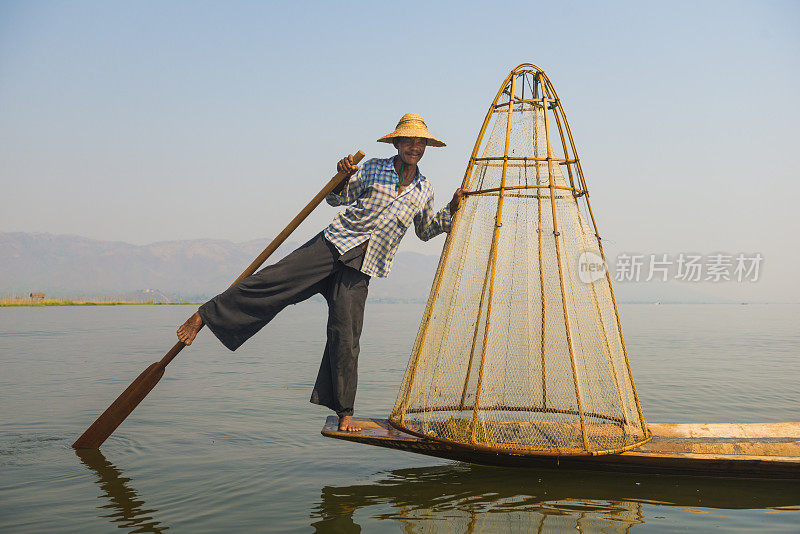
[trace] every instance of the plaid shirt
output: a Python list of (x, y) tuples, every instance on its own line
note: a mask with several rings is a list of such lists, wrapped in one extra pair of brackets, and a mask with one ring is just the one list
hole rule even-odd
[(413, 221), (417, 236), (425, 242), (443, 232), (449, 232), (451, 225), (449, 205), (434, 213), (434, 194), (432, 185), (420, 172), (418, 166), (416, 175), (410, 184), (398, 195), (396, 187), (400, 179), (394, 167), (395, 156), (387, 159), (372, 159), (363, 164), (351, 178), (340, 193), (330, 193), (325, 200), (333, 206), (353, 204), (338, 214), (324, 232), (325, 238), (333, 244), (341, 254), (368, 240), (369, 242), (361, 268), (362, 272), (371, 276), (385, 277), (389, 274), (394, 256), (402, 238)]

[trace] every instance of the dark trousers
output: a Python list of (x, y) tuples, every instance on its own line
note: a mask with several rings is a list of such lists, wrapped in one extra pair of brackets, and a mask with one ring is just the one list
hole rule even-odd
[(322, 294), (328, 303), (327, 341), (315, 386), (311, 398), (311, 402), (329, 407), (340, 416), (352, 415), (357, 385), (357, 367), (364, 309), (370, 277), (359, 271), (365, 251), (359, 246), (341, 255), (320, 233), (277, 263), (268, 266), (240, 282), (201, 306), (198, 311), (204, 322), (220, 341), (230, 350), (235, 350), (257, 332), (287, 306), (303, 301), (317, 294)]

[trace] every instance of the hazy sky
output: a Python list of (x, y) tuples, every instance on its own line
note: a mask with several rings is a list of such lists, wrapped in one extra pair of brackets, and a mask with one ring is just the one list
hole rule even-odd
[[(436, 188), (440, 206), (460, 183), (479, 125), (501, 81), (516, 64), (532, 61), (546, 70), (561, 96), (583, 164), (598, 224), (611, 252), (668, 253), (760, 252), (764, 257), (760, 283), (722, 290), (741, 299), (800, 300), (798, 233), (800, 226), (797, 131), (800, 114), (800, 2), (285, 2), (5, 2), (0, 3), (0, 231), (67, 233), (137, 243), (203, 237), (240, 241), (273, 236), (333, 174), (338, 157), (361, 148), (371, 157), (390, 155), (392, 146), (374, 143), (407, 111), (418, 112), (448, 147), (428, 150), (421, 166)], [(297, 240), (314, 235), (336, 212), (323, 206), (298, 231)], [(423, 244), (409, 234), (401, 248), (438, 255), (444, 238)]]

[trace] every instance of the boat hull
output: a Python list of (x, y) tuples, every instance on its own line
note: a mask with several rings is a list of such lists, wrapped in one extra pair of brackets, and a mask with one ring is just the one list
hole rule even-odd
[(567, 456), (552, 454), (522, 454), (514, 452), (491, 452), (416, 436), (397, 430), (385, 419), (356, 419), (363, 429), (359, 432), (339, 432), (337, 417), (329, 416), (321, 433), (327, 437), (471, 463), (490, 465), (591, 470), (708, 476), (800, 479), (800, 423), (726, 423), (704, 424), (670, 423), (648, 423), (653, 436), (651, 441), (624, 453), (595, 456)]

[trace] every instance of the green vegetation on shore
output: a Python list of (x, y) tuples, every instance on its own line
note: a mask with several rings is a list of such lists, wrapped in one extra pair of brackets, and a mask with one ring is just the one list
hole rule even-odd
[(132, 301), (110, 300), (102, 300), (80, 299), (76, 300), (60, 299), (42, 299), (20, 298), (0, 298), (0, 307), (20, 307), (43, 306), (106, 306), (129, 305), (178, 305), (199, 304), (192, 302), (158, 302), (148, 301), (144, 302)]

